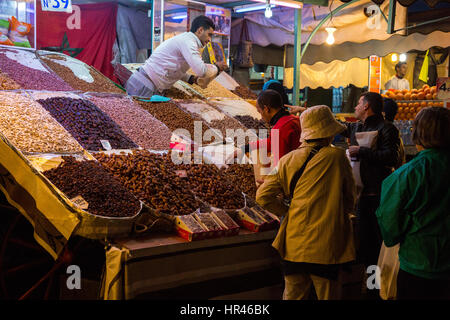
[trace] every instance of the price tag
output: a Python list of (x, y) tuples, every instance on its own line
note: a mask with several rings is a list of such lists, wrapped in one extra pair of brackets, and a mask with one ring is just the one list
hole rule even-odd
[(176, 169), (175, 174), (180, 177), (185, 178), (187, 177), (187, 173), (186, 170), (177, 170)]
[(89, 209), (88, 208), (89, 204), (88, 203), (81, 195), (80, 196), (74, 197), (74, 198), (70, 200), (74, 205), (83, 210)]
[(450, 78), (448, 77), (444, 77), (442, 78), (438, 78), (436, 83), (437, 97), (437, 98), (441, 100), (445, 100), (450, 99)]
[(108, 140), (100, 140), (101, 143), (104, 149), (108, 151), (111, 150), (112, 150), (112, 148)]
[(41, 5), (42, 11), (65, 12), (70, 13), (72, 13), (72, 0), (41, 0)]

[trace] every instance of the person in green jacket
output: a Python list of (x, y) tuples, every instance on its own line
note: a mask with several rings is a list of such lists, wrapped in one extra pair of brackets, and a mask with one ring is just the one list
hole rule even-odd
[(383, 181), (380, 205), (376, 212), (377, 218), (385, 245), (389, 247), (400, 244), (399, 256), (400, 268), (397, 279), (397, 299), (450, 299), (450, 190), (449, 186), (450, 176), (450, 110), (440, 107), (432, 107), (421, 110), (414, 120), (413, 127), (413, 141), (417, 146), (419, 153), (414, 159), (398, 169)]

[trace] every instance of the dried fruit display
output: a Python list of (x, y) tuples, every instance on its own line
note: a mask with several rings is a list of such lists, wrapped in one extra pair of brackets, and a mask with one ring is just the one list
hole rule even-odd
[(111, 217), (129, 217), (134, 216), (140, 211), (140, 202), (103, 168), (100, 164), (95, 161), (78, 161), (73, 157), (63, 157), (63, 162), (56, 168), (44, 172), (43, 174), (59, 189), (70, 199), (81, 196), (87, 202), (88, 206), (85, 211), (97, 215)]
[(144, 102), (139, 100), (135, 99), (135, 102), (140, 105), (140, 106), (166, 125), (173, 132), (179, 129), (184, 129), (188, 131), (192, 140), (194, 140), (195, 134), (195, 121), (198, 121), (197, 126), (201, 125), (202, 130), (201, 132), (203, 138), (204, 133), (209, 129), (208, 125), (203, 121), (201, 117), (187, 112), (182, 110), (175, 102), (159, 103)]
[(269, 130), (269, 127), (265, 121), (256, 119), (253, 117), (247, 115), (243, 116), (242, 115), (238, 115), (234, 117), (236, 119), (243, 124), (246, 128), (251, 129), (256, 129), (254, 130), (263, 129)]
[(155, 118), (151, 114), (144, 110), (127, 97), (117, 97), (113, 96), (107, 97), (103, 97), (91, 95), (88, 99), (91, 101), (104, 112), (111, 117), (114, 122), (118, 124), (125, 134), (140, 146), (145, 149), (160, 150), (168, 150), (170, 146), (171, 132), (168, 127)]
[(90, 66), (81, 61), (68, 56), (58, 55), (46, 55), (41, 57), (42, 61), (61, 78), (75, 89), (85, 92), (96, 92), (124, 93), (122, 90), (109, 81), (102, 75)]
[(8, 92), (0, 92), (0, 132), (14, 145), (23, 152), (32, 153), (75, 152), (82, 152), (83, 148), (77, 142), (50, 114), (37, 103), (27, 96), (18, 93)]
[(73, 91), (74, 89), (55, 74), (46, 69), (44, 66), (32, 51), (15, 49), (0, 49), (0, 71), (6, 74), (24, 89), (39, 90), (68, 91)]
[(83, 99), (75, 99), (63, 97), (53, 97), (45, 100), (41, 99), (37, 101), (83, 146), (86, 150), (105, 150), (100, 140), (107, 140), (113, 149), (130, 149), (138, 147), (121, 129), (113, 120), (90, 101)]
[(200, 207), (200, 203), (190, 190), (188, 182), (185, 178), (177, 176), (175, 172), (175, 165), (171, 164), (170, 156), (163, 156), (149, 152), (145, 150), (135, 150), (132, 154), (124, 155), (98, 153), (94, 155), (104, 167), (110, 172), (132, 193), (152, 208), (159, 214), (180, 215), (191, 214)]
[(20, 85), (18, 84), (13, 80), (6, 74), (0, 71), (0, 90), (16, 90), (21, 89)]
[(245, 200), (241, 192), (233, 185), (229, 183), (224, 175), (215, 165), (203, 164), (193, 164), (187, 165), (183, 164), (178, 166), (178, 167), (187, 172), (187, 180), (193, 193), (204, 201), (217, 208), (226, 209), (238, 209), (244, 207)]
[(240, 97), (244, 99), (257, 99), (257, 94), (252, 91), (248, 88), (244, 86), (240, 85), (233, 90), (231, 91), (235, 94)]
[(221, 170), (228, 181), (238, 189), (243, 192), (247, 195), (254, 199), (255, 199), (256, 195), (256, 189), (257, 191), (256, 185), (253, 165), (249, 164), (233, 164), (226, 167), (222, 167)]

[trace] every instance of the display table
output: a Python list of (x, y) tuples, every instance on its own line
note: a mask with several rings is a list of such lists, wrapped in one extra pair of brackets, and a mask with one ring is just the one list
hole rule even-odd
[[(282, 279), (279, 270), (279, 258), (278, 254), (271, 244), (276, 234), (275, 230), (258, 233), (253, 233), (246, 230), (241, 230), (238, 236), (218, 238), (189, 242), (175, 235), (156, 234), (141, 238), (116, 241), (107, 253), (106, 266), (106, 276), (103, 282), (103, 299), (163, 298), (186, 298), (185, 293), (190, 291), (193, 297), (199, 298), (198, 291), (206, 295), (201, 298), (212, 298), (225, 294), (233, 293), (233, 286), (235, 292), (260, 288), (265, 286), (275, 285), (277, 281)], [(224, 288), (231, 285), (231, 288)]]

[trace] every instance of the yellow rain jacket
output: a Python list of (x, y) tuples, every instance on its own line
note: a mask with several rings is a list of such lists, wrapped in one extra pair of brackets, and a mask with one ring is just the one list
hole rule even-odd
[(303, 142), (299, 149), (293, 151), (281, 158), (279, 163), (273, 174), (267, 177), (262, 186), (258, 189), (256, 199), (259, 204), (268, 210), (280, 216), (285, 216), (272, 246), (277, 249), (283, 260), (294, 262), (301, 262), (321, 264), (339, 264), (355, 260), (355, 250), (352, 225), (349, 214), (353, 212), (355, 203), (355, 185), (349, 161), (343, 149), (329, 145), (325, 146), (310, 160), (298, 182), (289, 208), (281, 202), (277, 196), (281, 193), (288, 196), (290, 182), (296, 171), (300, 169), (314, 146), (317, 145)]

